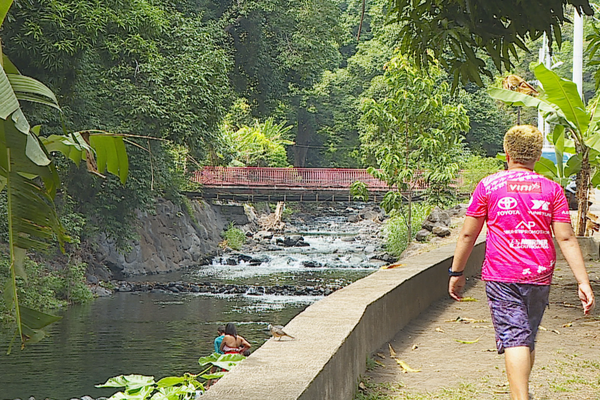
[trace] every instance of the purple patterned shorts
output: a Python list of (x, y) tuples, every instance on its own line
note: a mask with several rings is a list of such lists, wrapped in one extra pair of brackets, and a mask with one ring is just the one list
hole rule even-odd
[(509, 347), (528, 346), (532, 352), (535, 347), (535, 340), (544, 311), (548, 304), (550, 285), (538, 285), (489, 281), (486, 284), (486, 291), (492, 319), (496, 334), (496, 344), (499, 355), (504, 353), (504, 349)]

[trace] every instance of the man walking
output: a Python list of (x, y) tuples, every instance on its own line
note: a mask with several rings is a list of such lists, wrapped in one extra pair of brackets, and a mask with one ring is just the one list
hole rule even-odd
[(499, 172), (483, 179), (476, 188), (471, 199), (463, 227), (459, 236), (452, 266), (449, 272), (449, 295), (459, 301), (465, 282), (463, 270), (484, 223), (487, 223), (486, 254), (482, 269), (482, 280), (486, 281), (486, 292), (496, 335), (497, 353), (505, 353), (505, 362), (512, 400), (527, 400), (529, 379), (535, 356), (535, 338), (548, 300), (551, 281), (556, 261), (556, 255), (552, 238), (552, 232), (578, 283), (578, 294), (586, 315), (594, 308), (595, 300), (578, 243), (571, 227), (568, 205), (562, 188), (556, 183), (534, 172), (534, 166), (541, 156), (543, 137), (537, 128), (529, 125), (511, 127), (504, 137), (504, 146), (509, 170)]

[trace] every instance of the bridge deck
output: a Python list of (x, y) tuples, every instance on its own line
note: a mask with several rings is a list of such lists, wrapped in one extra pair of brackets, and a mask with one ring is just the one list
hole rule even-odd
[[(194, 174), (191, 180), (202, 185), (201, 192), (187, 193), (192, 197), (200, 197), (226, 200), (249, 201), (351, 201), (350, 188), (354, 182), (360, 181), (365, 184), (369, 193), (370, 201), (380, 201), (389, 188), (386, 182), (376, 179), (364, 169), (297, 168), (228, 167), (205, 167)], [(413, 196), (418, 197), (429, 187), (424, 179), (418, 178), (413, 183)]]

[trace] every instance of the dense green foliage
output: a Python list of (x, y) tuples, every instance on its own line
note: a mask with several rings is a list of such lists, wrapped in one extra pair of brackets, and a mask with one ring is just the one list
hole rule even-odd
[(61, 124), (72, 130), (99, 129), (131, 135), (169, 140), (169, 144), (133, 137), (128, 140), (140, 146), (130, 148), (131, 176), (125, 188), (112, 178), (102, 179), (66, 164), (60, 165), (67, 191), (75, 203), (74, 210), (87, 216), (88, 232), (103, 231), (116, 240), (122, 248), (134, 232), (135, 209), (149, 205), (158, 196), (177, 198), (177, 186), (169, 150), (170, 144), (184, 144), (194, 157), (201, 158), (211, 151), (218, 135), (218, 126), (229, 102), (228, 75), (230, 61), (225, 50), (219, 44), (223, 40), (223, 33), (217, 26), (203, 22), (200, 15), (182, 15), (166, 3), (139, 1), (114, 1), (94, 3), (75, 1), (19, 2), (12, 10), (2, 35), (6, 53), (21, 70), (51, 84), (65, 112), (64, 120), (40, 107), (28, 107), (27, 112), (31, 119), (44, 124), (43, 135), (62, 131)]
[(496, 158), (486, 157), (482, 157), (478, 155), (472, 155), (465, 159), (462, 167), (460, 176), (461, 182), (459, 189), (461, 193), (469, 195), (473, 192), (480, 180), (487, 176), (495, 173), (503, 169), (504, 163), (500, 160)]
[(475, 82), (483, 86), (481, 74), (493, 77), (489, 66), (482, 57), (483, 51), (488, 55), (498, 71), (511, 70), (518, 49), (529, 51), (527, 45), (530, 40), (535, 40), (545, 33), (552, 42), (554, 38), (559, 45), (562, 41), (562, 23), (569, 20), (565, 13), (566, 5), (573, 5), (583, 14), (592, 15), (593, 13), (588, 0), (547, 0), (543, 2), (525, 2), (517, 0), (491, 2), (486, 0), (465, 0), (447, 1), (429, 0), (417, 2), (406, 0), (389, 0), (393, 20), (404, 24), (399, 34), (401, 41), (400, 50), (414, 58), (419, 67), (427, 66), (433, 59), (438, 60), (445, 69), (454, 76), (453, 84)]
[[(68, 264), (63, 268), (58, 268), (47, 265), (42, 261), (27, 259), (24, 264), (27, 280), (18, 276), (18, 296), (20, 304), (26, 307), (48, 311), (61, 307), (67, 304), (74, 304), (83, 303), (91, 300), (93, 296), (85, 282), (85, 264)], [(0, 302), (0, 323), (6, 327), (14, 325), (14, 315), (4, 302)], [(8, 274), (9, 260), (3, 256), (0, 260), (0, 287), (5, 287), (6, 281), (10, 278)]]

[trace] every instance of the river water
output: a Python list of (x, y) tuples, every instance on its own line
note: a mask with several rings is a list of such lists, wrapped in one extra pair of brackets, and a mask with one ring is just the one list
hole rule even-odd
[[(117, 293), (110, 297), (98, 298), (89, 304), (70, 307), (62, 313), (63, 319), (49, 327), (49, 337), (20, 351), (13, 349), (12, 355), (5, 355), (7, 338), (1, 338), (0, 357), (0, 399), (28, 398), (62, 400), (88, 395), (95, 398), (112, 395), (116, 390), (94, 388), (95, 384), (104, 383), (108, 378), (122, 374), (151, 375), (158, 379), (166, 376), (200, 372), (197, 359), (213, 352), (212, 344), (218, 324), (234, 322), (240, 334), (250, 341), (254, 350), (268, 339), (267, 325), (271, 323), (283, 325), (321, 296), (231, 295), (156, 293)], [(136, 277), (137, 281), (150, 279), (166, 281), (209, 282), (263, 285), (321, 285), (342, 286), (372, 273), (381, 263), (370, 260), (365, 251), (365, 243), (360, 240), (352, 241), (348, 240), (348, 231), (339, 232), (338, 222), (327, 221), (328, 226), (336, 231), (305, 232), (305, 239), (311, 246), (299, 248), (283, 248), (250, 255), (265, 257), (265, 262), (257, 267), (242, 263), (235, 265), (226, 265), (226, 259), (217, 259), (210, 265), (176, 274)], [(305, 266), (307, 261), (319, 262), (320, 268), (309, 268)]]

